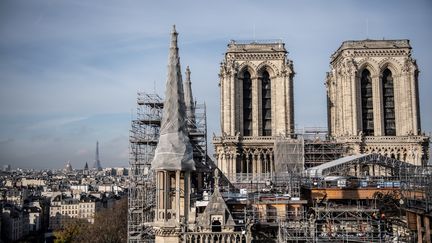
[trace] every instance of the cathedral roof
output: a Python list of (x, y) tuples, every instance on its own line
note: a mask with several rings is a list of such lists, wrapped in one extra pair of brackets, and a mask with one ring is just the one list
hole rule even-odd
[(186, 113), (180, 64), (180, 60), (178, 52), (177, 41), (178, 34), (176, 31), (174, 25), (171, 35), (171, 42), (168, 67), (163, 115), (161, 125), (159, 141), (155, 151), (155, 155), (152, 164), (152, 168), (158, 170), (174, 170), (191, 171), (195, 170), (195, 164), (193, 160), (193, 150), (187, 135), (186, 118)]
[(270, 52), (282, 52), (286, 53), (285, 44), (281, 41), (283, 40), (265, 40), (243, 41), (237, 41), (233, 40), (228, 44), (228, 48), (227, 52), (244, 53), (258, 53), (265, 52), (263, 53)]
[(406, 48), (411, 49), (410, 45), (409, 40), (405, 39), (395, 40), (376, 40), (367, 39), (363, 40), (356, 40), (344, 41), (331, 57), (331, 62), (333, 62), (343, 51), (353, 49), (359, 50), (364, 49), (387, 49)]

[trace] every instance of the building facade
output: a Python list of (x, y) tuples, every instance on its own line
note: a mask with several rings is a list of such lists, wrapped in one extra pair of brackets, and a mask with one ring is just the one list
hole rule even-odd
[(418, 86), (418, 68), (416, 62), (411, 56), (411, 47), (408, 40), (364, 40), (362, 41), (345, 41), (331, 57), (330, 70), (327, 74), (326, 82), (328, 103), (328, 121), (329, 135), (333, 138), (348, 145), (348, 154), (369, 153), (377, 153), (418, 165), (426, 164), (427, 160), (428, 137), (421, 134)]
[[(225, 175), (231, 180), (248, 180), (252, 179), (259, 180), (258, 175), (268, 175), (274, 172), (274, 143), (276, 137), (291, 137), (294, 132), (294, 116), (293, 83), (294, 72), (292, 61), (287, 58), (287, 52), (283, 43), (279, 41), (269, 42), (248, 42), (243, 43), (232, 41), (228, 44), (228, 48), (220, 69), (220, 93), (221, 129), (222, 135), (213, 139), (218, 166)], [(234, 175), (241, 175), (241, 178), (234, 179)]]
[(64, 226), (67, 221), (71, 219), (85, 219), (90, 223), (94, 223), (95, 215), (102, 207), (100, 199), (90, 196), (82, 196), (79, 199), (70, 197), (64, 198), (58, 194), (51, 202), (50, 209), (49, 224), (49, 228), (54, 230), (59, 229)]

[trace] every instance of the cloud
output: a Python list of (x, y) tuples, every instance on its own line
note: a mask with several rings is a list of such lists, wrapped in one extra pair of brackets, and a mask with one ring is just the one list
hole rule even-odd
[[(420, 93), (423, 130), (432, 131), (432, 111), (428, 105), (432, 103), (432, 96), (427, 94), (432, 88), (432, 70), (426, 68), (432, 64), (432, 50), (430, 44), (432, 33), (428, 24), (432, 22), (432, 4), (428, 1), (419, 1), (414, 4), (403, 1), (384, 2), (366, 1), (313, 1), (306, 3), (298, 1), (274, 1), (270, 4), (257, 1), (227, 1), (198, 2), (189, 0), (163, 2), (98, 0), (94, 1), (78, 0), (55, 1), (51, 0), (29, 1), (0, 1), (0, 138), (4, 141), (11, 137), (13, 142), (0, 144), (0, 161), (7, 161), (22, 165), (62, 167), (67, 159), (80, 164), (92, 160), (96, 140), (100, 140), (104, 165), (127, 164), (128, 156), (128, 135), (131, 117), (135, 112), (137, 90), (164, 94), (170, 30), (172, 23), (177, 25), (182, 68), (190, 65), (192, 72), (193, 93), (198, 102), (207, 102), (208, 132), (219, 134), (219, 95), (218, 82), (219, 62), (223, 59), (229, 39), (253, 39), (255, 26), (255, 39), (283, 39), (289, 52), (288, 57), (294, 61), (295, 117), (297, 126), (326, 126), (325, 73), (328, 69), (330, 56), (344, 40), (370, 38), (409, 38), (413, 47), (413, 55), (420, 67)], [(370, 20), (369, 36), (366, 35), (366, 19)]]
[(87, 117), (62, 117), (64, 118), (59, 118), (47, 120), (30, 125), (30, 126), (26, 128), (30, 130), (49, 129), (53, 129), (52, 128), (64, 126), (69, 124), (79, 122), (88, 119)]

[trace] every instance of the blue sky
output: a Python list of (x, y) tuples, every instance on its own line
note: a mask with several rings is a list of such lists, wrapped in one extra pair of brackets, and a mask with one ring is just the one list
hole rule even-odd
[(128, 166), (128, 138), (131, 118), (136, 107), (136, 91), (155, 91), (163, 95), (166, 76), (170, 30), (173, 23), (177, 26), (182, 67), (191, 66), (194, 97), (199, 101), (207, 104), (209, 137), (214, 133), (219, 135), (219, 101), (218, 76), (219, 66), (229, 40), (272, 39), (281, 39), (285, 42), (296, 71), (295, 82), (295, 119), (298, 127), (326, 126), (325, 72), (329, 70), (329, 57), (344, 40), (375, 39), (410, 39), (414, 55), (421, 71), (419, 84), (422, 127), (425, 132), (432, 132), (432, 71), (430, 67), (432, 63), (432, 1), (350, 1), (344, 0), (322, 1), (129, 1), (47, 0), (32, 1), (16, 0), (3, 0), (0, 4), (0, 165), (10, 164), (14, 167), (37, 168), (62, 168), (69, 159), (73, 167), (82, 168), (87, 160), (91, 166), (94, 160), (95, 144), (99, 139), (102, 166)]

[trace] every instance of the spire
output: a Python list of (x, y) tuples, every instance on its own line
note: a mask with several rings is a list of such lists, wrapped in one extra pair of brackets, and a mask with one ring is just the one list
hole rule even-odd
[(152, 163), (152, 168), (162, 170), (177, 170), (188, 171), (195, 170), (195, 165), (193, 159), (193, 150), (187, 135), (185, 107), (182, 78), (177, 43), (177, 38), (178, 34), (174, 25), (171, 34), (171, 43), (169, 57), (164, 106), (161, 127), (159, 140)]
[(88, 169), (88, 163), (86, 161), (84, 168), (85, 171), (89, 170)]
[(219, 171), (220, 170), (216, 169), (214, 171), (214, 188), (216, 192), (216, 190), (219, 191)]
[(186, 113), (188, 121), (188, 123), (187, 123), (189, 128), (193, 128), (193, 127), (195, 123), (195, 116), (194, 103), (192, 93), (191, 81), (190, 76), (191, 72), (189, 68), (189, 66), (187, 66), (186, 71), (186, 78), (184, 84), (184, 94), (186, 109)]

